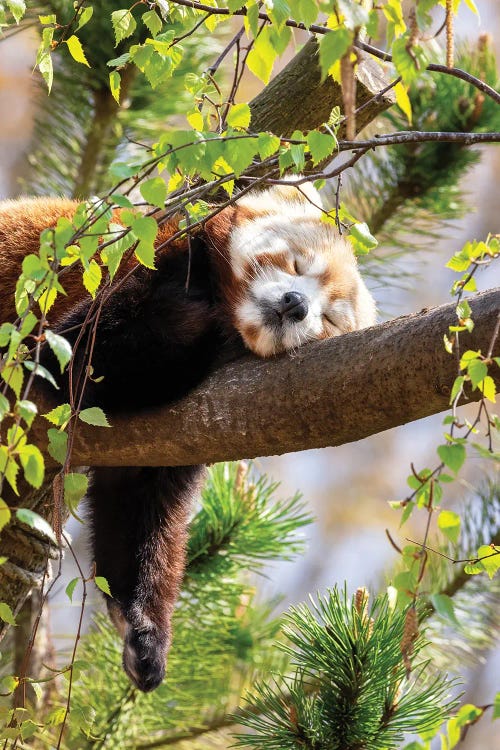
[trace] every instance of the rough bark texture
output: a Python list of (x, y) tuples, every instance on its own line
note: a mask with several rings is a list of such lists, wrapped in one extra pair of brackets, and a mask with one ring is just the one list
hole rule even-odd
[[(270, 130), (281, 136), (290, 137), (294, 130), (312, 130), (328, 120), (333, 108), (338, 105), (342, 108), (342, 93), (340, 83), (329, 77), (321, 82), (321, 73), (318, 60), (319, 50), (316, 38), (311, 38), (304, 47), (250, 104), (252, 115), (251, 126), (254, 131)], [(395, 100), (392, 89), (381, 96), (377, 94), (389, 83), (381, 74), (379, 66), (367, 55), (360, 55), (361, 60), (356, 72), (357, 83), (356, 106), (367, 105), (356, 116), (356, 126), (358, 131), (393, 104)], [(338, 133), (340, 138), (345, 137), (343, 125)]]
[[(19, 611), (25, 599), (33, 587), (40, 585), (47, 567), (48, 560), (56, 558), (59, 552), (44, 535), (22, 523), (16, 517), (3, 529), (0, 538), (0, 552), (9, 559), (0, 568), (0, 600), (9, 603), (15, 615)], [(41, 490), (36, 490), (20, 481), (19, 486), (21, 501), (7, 487), (4, 492), (4, 499), (9, 505), (30, 508), (46, 518), (50, 518), (52, 503), (52, 479), (57, 471), (51, 470), (46, 472), (46, 482)], [(0, 619), (0, 640), (7, 629), (6, 623)]]
[[(455, 307), (453, 303), (394, 320), (372, 328), (302, 347), (297, 353), (264, 360), (248, 355), (226, 365), (216, 372), (188, 397), (174, 406), (132, 416), (111, 418), (113, 429), (80, 426), (75, 444), (74, 462), (87, 465), (183, 465), (187, 463), (206, 463), (276, 454), (348, 443), (447, 409), (450, 392), (456, 372), (456, 360), (443, 349), (443, 335), (456, 320)], [(487, 352), (500, 310), (500, 288), (476, 295), (470, 302), (475, 326), (472, 334), (463, 334), (463, 347)], [(477, 390), (470, 393), (470, 400), (477, 400), (481, 393)], [(497, 340), (495, 354), (500, 354), (500, 345)], [(495, 365), (492, 373), (495, 377), (499, 371)]]

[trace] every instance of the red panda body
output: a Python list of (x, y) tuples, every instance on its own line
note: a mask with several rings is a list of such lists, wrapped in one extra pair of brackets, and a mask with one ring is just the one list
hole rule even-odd
[[(177, 228), (175, 221), (159, 228), (156, 272), (140, 266), (131, 258), (118, 273), (116, 290), (107, 297), (101, 309), (91, 362), (96, 377), (88, 381), (81, 406), (100, 406), (106, 411), (129, 411), (183, 398), (213, 367), (229, 339), (240, 340), (260, 357), (291, 350), (310, 340), (325, 338), (372, 324), (375, 316), (374, 303), (359, 275), (350, 246), (322, 221), (318, 194), (309, 190), (306, 198), (287, 186), (248, 195), (213, 218), (191, 242), (182, 241), (161, 249)], [(142, 691), (152, 690), (163, 680), (170, 639), (170, 623), (183, 574), (188, 518), (203, 475), (203, 466), (153, 468), (123, 467), (94, 469), (89, 496), (96, 573), (108, 579), (113, 599), (107, 599), (111, 617), (124, 638), (123, 665), (130, 678)], [(0, 300), (0, 322), (15, 319), (13, 293), (24, 256), (38, 251), (40, 231), (55, 225), (60, 216), (72, 217), (78, 204), (62, 199), (36, 199), (0, 204), (0, 270), (3, 295)], [(90, 332), (79, 333), (91, 304), (81, 282), (81, 270), (70, 268), (63, 279), (67, 297), (60, 296), (48, 317), (52, 329), (63, 332), (73, 346), (73, 373), (85, 369)], [(56, 375), (56, 363), (50, 350), (45, 346), (41, 362)], [(69, 399), (68, 376), (58, 376), (62, 401)]]

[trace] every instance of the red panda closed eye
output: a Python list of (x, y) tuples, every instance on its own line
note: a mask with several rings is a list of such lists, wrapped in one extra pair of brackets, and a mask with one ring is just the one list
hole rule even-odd
[[(91, 362), (96, 378), (88, 381), (80, 408), (99, 406), (105, 410), (126, 412), (182, 399), (213, 367), (230, 334), (239, 334), (248, 348), (261, 357), (292, 350), (308, 341), (326, 338), (370, 325), (375, 321), (375, 305), (359, 274), (351, 248), (332, 227), (322, 222), (318, 193), (306, 188), (307, 198), (288, 186), (248, 194), (210, 220), (192, 242), (180, 241), (158, 252), (156, 272), (137, 265), (132, 257), (117, 274), (114, 292), (106, 297), (101, 309)], [(110, 614), (124, 640), (123, 665), (128, 676), (141, 691), (155, 690), (165, 675), (166, 656), (171, 642), (171, 620), (183, 574), (189, 513), (203, 473), (203, 466), (169, 467), (166, 455), (164, 467), (94, 467), (88, 497), (96, 574), (107, 578), (113, 598), (106, 597)], [(31, 199), (0, 203), (0, 322), (16, 319), (13, 296), (23, 257), (38, 250), (40, 231), (55, 224), (60, 215), (71, 218), (78, 204), (62, 199)], [(86, 354), (92, 332), (83, 327), (91, 303), (81, 284), (81, 269), (71, 267), (62, 280), (69, 296), (60, 296), (48, 316), (52, 329), (63, 333), (73, 347), (73, 373), (83, 372), (89, 363)], [(60, 373), (51, 351), (44, 347), (41, 364), (51, 369), (59, 384), (61, 401), (70, 401), (68, 376)], [(176, 232), (176, 221), (159, 228), (158, 247)]]

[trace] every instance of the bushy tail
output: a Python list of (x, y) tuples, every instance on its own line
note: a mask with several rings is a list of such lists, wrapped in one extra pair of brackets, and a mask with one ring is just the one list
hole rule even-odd
[(124, 640), (123, 665), (128, 676), (140, 690), (147, 692), (156, 688), (164, 678), (167, 654), (171, 639), (171, 620), (184, 572), (187, 529), (193, 499), (199, 490), (204, 471), (204, 466), (158, 468), (154, 467), (110, 468), (99, 467), (94, 470), (89, 496), (91, 510), (94, 554), (97, 575), (106, 577), (113, 598), (106, 597), (111, 618)]

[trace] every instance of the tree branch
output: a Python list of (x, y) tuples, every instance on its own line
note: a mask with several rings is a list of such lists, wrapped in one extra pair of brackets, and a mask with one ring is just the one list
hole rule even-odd
[[(425, 68), (430, 71), (454, 76), (469, 83), (500, 104), (500, 94), (487, 84), (476, 77), (460, 69), (437, 64), (430, 64)], [(191, 0), (172, 0), (173, 3), (216, 15), (247, 16), (247, 7), (233, 11), (227, 8), (215, 7)], [(353, 44), (356, 48), (363, 50), (383, 61), (392, 62), (391, 54), (371, 45), (358, 40)], [(324, 35), (332, 30), (314, 23), (309, 26), (291, 19), (285, 20), (285, 25), (290, 27), (308, 31), (315, 34)], [(261, 10), (258, 15), (259, 19), (271, 22), (270, 16)]]
[[(263, 360), (247, 355), (220, 368), (189, 396), (176, 405), (132, 416), (109, 416), (114, 429), (79, 427), (73, 459), (76, 464), (99, 465), (178, 465), (250, 458), (348, 443), (447, 409), (451, 387), (456, 373), (456, 360), (445, 352), (442, 341), (449, 325), (456, 322), (455, 303), (397, 319), (369, 329), (304, 346), (294, 354)], [(500, 288), (470, 297), (475, 329), (467, 337), (467, 348), (486, 352), (497, 321), (500, 298)], [(470, 400), (478, 400), (482, 394), (477, 389), (469, 394)], [(36, 437), (42, 443), (46, 424)], [(499, 380), (495, 367), (491, 374)]]
[[(295, 130), (306, 131), (316, 128), (328, 121), (334, 106), (342, 106), (342, 92), (340, 83), (329, 76), (323, 80), (319, 64), (319, 49), (317, 41), (313, 36), (303, 48), (250, 103), (252, 115), (251, 127), (254, 132), (269, 130), (283, 137), (289, 137)], [(356, 69), (356, 101), (357, 109), (356, 124), (359, 131), (396, 101), (394, 94), (376, 63), (365, 54)], [(342, 123), (338, 132), (339, 137), (345, 136), (345, 127)]]

